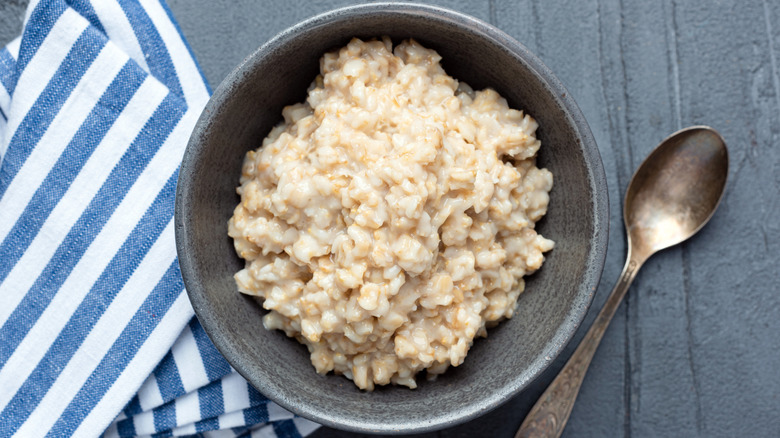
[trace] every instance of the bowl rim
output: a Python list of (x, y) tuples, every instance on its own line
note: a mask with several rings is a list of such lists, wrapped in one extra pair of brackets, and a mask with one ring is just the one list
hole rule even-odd
[[(362, 433), (413, 434), (433, 431), (463, 423), (483, 415), (503, 404), (524, 390), (548, 368), (571, 340), (585, 317), (595, 294), (605, 263), (609, 231), (609, 202), (605, 170), (596, 142), (583, 114), (562, 83), (540, 59), (519, 42), (498, 28), (479, 19), (444, 7), (400, 2), (380, 2), (354, 5), (333, 9), (301, 21), (277, 34), (249, 55), (230, 72), (215, 90), (195, 125), (182, 160), (176, 189), (175, 210), (175, 236), (177, 253), (184, 284), (193, 308), (205, 331), (216, 347), (236, 371), (268, 398), (289, 411), (323, 425), (343, 430)], [(388, 424), (384, 423), (367, 424), (343, 419), (324, 411), (313, 411), (292, 402), (281, 392), (261, 381), (253, 381), (247, 368), (250, 364), (240, 360), (240, 351), (224, 339), (223, 334), (213, 329), (218, 319), (208, 307), (204, 288), (195, 280), (198, 276), (194, 260), (186, 249), (193, 241), (185, 220), (189, 194), (193, 185), (186, 170), (194, 165), (200, 152), (198, 144), (210, 126), (209, 115), (227, 101), (232, 94), (231, 85), (241, 79), (243, 73), (254, 68), (263, 58), (305, 31), (354, 17), (376, 13), (424, 16), (470, 30), (523, 60), (533, 72), (549, 89), (579, 135), (579, 147), (587, 164), (587, 181), (593, 194), (594, 223), (587, 263), (579, 293), (574, 298), (568, 313), (546, 346), (527, 368), (519, 373), (519, 377), (480, 404), (457, 407), (447, 414), (438, 416), (424, 422)]]

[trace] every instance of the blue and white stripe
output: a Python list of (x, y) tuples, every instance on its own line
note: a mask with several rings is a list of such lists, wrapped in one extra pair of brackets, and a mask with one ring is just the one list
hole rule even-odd
[(205, 335), (187, 300), (176, 259), (173, 228), (174, 193), (179, 164), (191, 130), (209, 96), (208, 87), (167, 6), (159, 0), (43, 0), (30, 2), (22, 35), (0, 52), (0, 340), (0, 436), (135, 435), (175, 436), (198, 434), (205, 436), (302, 436), (317, 428), (315, 424), (293, 416), (266, 399), (230, 368)]

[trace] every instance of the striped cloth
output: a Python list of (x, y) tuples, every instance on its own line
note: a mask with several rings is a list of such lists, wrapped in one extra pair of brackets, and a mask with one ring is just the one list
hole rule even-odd
[(29, 3), (22, 35), (0, 52), (0, 437), (177, 435), (302, 437), (316, 428), (316, 424), (297, 418), (267, 400), (233, 370), (212, 345), (194, 316), (185, 292), (176, 259), (173, 228), (174, 195), (179, 163), (191, 131), (209, 95), (208, 87), (167, 6), (159, 0), (42, 0)]

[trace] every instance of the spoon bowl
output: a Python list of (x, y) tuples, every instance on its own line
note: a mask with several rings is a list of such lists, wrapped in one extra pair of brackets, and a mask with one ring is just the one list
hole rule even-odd
[(703, 227), (713, 215), (724, 193), (728, 171), (728, 154), (725, 141), (714, 129), (706, 126), (693, 126), (674, 133), (661, 142), (639, 167), (629, 184), (624, 202), (624, 219), (628, 241), (627, 260), (617, 284), (580, 344), (556, 377), (533, 407), (516, 434), (516, 438), (547, 438), (560, 436), (568, 419), (590, 362), (613, 316), (639, 269), (653, 253), (685, 241)]
[(633, 177), (626, 193), (624, 205), (624, 220), (629, 241), (636, 256), (643, 254), (647, 257), (660, 250), (678, 244), (696, 233), (712, 216), (724, 192), (728, 170), (728, 155), (724, 139), (714, 130), (705, 126), (694, 126), (675, 133), (662, 142), (642, 163)]

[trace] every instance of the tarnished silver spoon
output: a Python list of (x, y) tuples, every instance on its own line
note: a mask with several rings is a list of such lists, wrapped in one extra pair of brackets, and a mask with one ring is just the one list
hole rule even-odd
[(588, 367), (610, 321), (639, 269), (649, 257), (660, 250), (679, 244), (693, 235), (705, 225), (714, 213), (723, 195), (728, 173), (728, 154), (724, 139), (713, 129), (705, 126), (693, 126), (674, 133), (663, 141), (642, 163), (631, 180), (624, 200), (624, 221), (628, 238), (627, 260), (617, 284), (589, 330), (571, 357), (528, 414), (514, 438), (559, 437), (568, 419)]

